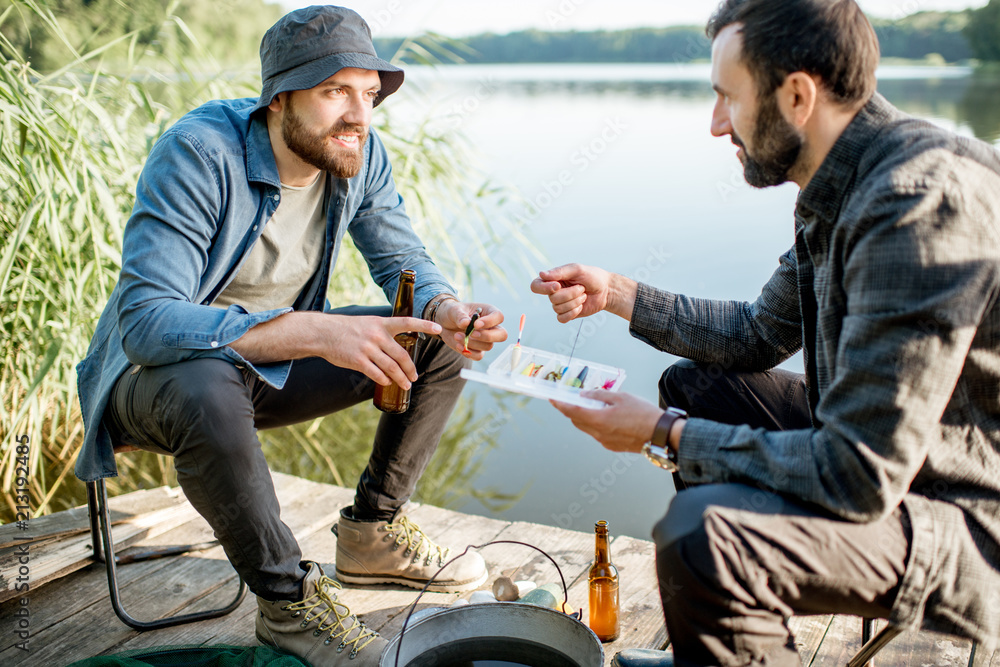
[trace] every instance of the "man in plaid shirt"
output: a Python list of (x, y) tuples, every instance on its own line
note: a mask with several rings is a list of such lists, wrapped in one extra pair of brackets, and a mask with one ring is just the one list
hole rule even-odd
[[(531, 289), (548, 296), (562, 323), (606, 310), (629, 320), (631, 334), (661, 350), (685, 358), (663, 373), (660, 408), (627, 394), (596, 391), (583, 394), (608, 403), (601, 411), (556, 404), (575, 424), (613, 451), (642, 452), (687, 483), (654, 531), (661, 596), (673, 652), (625, 650), (612, 662), (620, 667), (687, 665), (800, 665), (787, 621), (792, 614), (841, 613), (884, 618), (899, 628), (923, 628), (971, 637), (992, 651), (1000, 625), (1000, 263), (1000, 154), (990, 146), (905, 116), (875, 92), (879, 47), (873, 29), (853, 0), (724, 0), (707, 27), (713, 41), (712, 82), (717, 94), (711, 132), (733, 140), (749, 184), (763, 188), (792, 180), (802, 189), (795, 207), (795, 241), (754, 303), (705, 300), (674, 294), (592, 267), (569, 265), (541, 272)], [(799, 350), (804, 350), (804, 376), (774, 368)]]

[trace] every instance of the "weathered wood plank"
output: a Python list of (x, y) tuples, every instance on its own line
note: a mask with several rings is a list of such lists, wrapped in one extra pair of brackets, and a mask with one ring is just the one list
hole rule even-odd
[[(892, 640), (875, 658), (876, 665), (882, 667), (934, 665), (940, 667), (965, 667), (968, 663), (972, 642), (955, 637), (925, 631), (904, 633)], [(811, 663), (811, 667), (843, 667), (861, 648), (861, 618), (854, 616), (835, 616), (825, 637)], [(877, 628), (882, 627), (881, 621)]]
[[(0, 526), (0, 549), (28, 542), (33, 543), (89, 532), (90, 528), (87, 505), (83, 505), (71, 509), (31, 519), (23, 524), (28, 528), (21, 530), (15, 522)], [(123, 496), (109, 498), (109, 507), (112, 524), (119, 523), (137, 515), (184, 503), (185, 499), (179, 488), (165, 487), (136, 491)]]
[[(9, 547), (0, 551), (0, 602), (22, 596), (17, 589), (16, 574), (22, 561), (26, 558), (30, 574), (30, 584), (37, 587), (86, 566), (92, 561), (93, 550), (90, 532), (81, 535), (60, 539), (48, 544), (37, 545), (33, 549), (29, 544), (27, 556), (20, 547)], [(133, 544), (143, 538), (158, 535), (193, 519), (197, 514), (189, 504), (184, 503), (139, 515), (131, 516), (112, 530), (112, 535), (116, 549)]]
[(981, 646), (977, 645), (973, 648), (974, 653), (970, 667), (1000, 667), (1000, 650), (992, 652), (986, 652)]
[(813, 616), (796, 616), (789, 620), (789, 627), (795, 639), (795, 644), (803, 665), (809, 665), (812, 661), (827, 633), (833, 619), (833, 615), (817, 615)]

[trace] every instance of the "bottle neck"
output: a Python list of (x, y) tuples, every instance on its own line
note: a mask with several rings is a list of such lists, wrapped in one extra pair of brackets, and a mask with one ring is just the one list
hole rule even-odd
[(413, 271), (409, 270), (403, 270), (400, 275), (396, 296), (394, 301), (393, 314), (394, 317), (413, 317), (414, 307), (414, 289), (415, 277)]
[(595, 548), (595, 561), (599, 563), (610, 563), (610, 550), (607, 533), (603, 534), (599, 533), (596, 535)]

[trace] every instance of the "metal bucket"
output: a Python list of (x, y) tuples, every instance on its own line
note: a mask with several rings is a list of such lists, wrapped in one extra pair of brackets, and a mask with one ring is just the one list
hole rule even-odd
[(586, 626), (574, 618), (556, 610), (529, 604), (510, 602), (497, 602), (446, 608), (419, 619), (390, 641), (380, 657), (380, 667), (463, 667), (476, 664), (493, 665), (498, 664), (521, 665), (532, 667), (602, 667), (604, 660), (603, 646), (594, 633)]

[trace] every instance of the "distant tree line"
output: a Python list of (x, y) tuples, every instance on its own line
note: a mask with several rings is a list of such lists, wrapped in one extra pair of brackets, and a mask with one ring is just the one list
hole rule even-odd
[[(286, 10), (268, 0), (34, 0), (51, 11), (60, 28), (80, 51), (89, 51), (135, 30), (135, 47), (183, 57), (192, 40), (175, 38), (178, 30), (189, 31), (197, 41), (227, 64), (257, 66), (260, 36)], [(549, 32), (530, 30), (501, 35), (488, 33), (455, 40), (454, 49), (469, 63), (577, 62), (686, 62), (710, 59), (710, 45), (700, 26), (587, 32)], [(937, 53), (945, 62), (959, 62), (973, 58), (985, 61), (1000, 61), (1000, 0), (993, 0), (980, 9), (957, 12), (921, 12), (901, 19), (873, 21), (881, 43), (883, 57), (921, 59)], [(34, 11), (25, 11), (26, 0), (0, 0), (0, 15), (12, 8), (0, 25), (0, 34), (21, 54), (26, 55), (36, 69), (43, 71), (66, 59), (65, 48), (55, 40)], [(380, 55), (393, 56), (404, 41), (400, 38), (383, 38), (374, 40)], [(169, 7), (176, 4), (174, 15), (181, 20), (164, 23)], [(127, 47), (123, 45), (110, 53), (113, 58), (127, 56)], [(0, 58), (8, 55), (0, 42)]]
[[(463, 61), (471, 63), (585, 62), (687, 62), (709, 59), (711, 47), (701, 26), (684, 26), (665, 28), (645, 28), (616, 31), (568, 32), (520, 31), (502, 35), (487, 33), (456, 40)], [(936, 54), (946, 62), (955, 63), (975, 58), (984, 61), (1000, 61), (1000, 0), (992, 0), (985, 8), (956, 12), (922, 12), (896, 20), (872, 20), (885, 58), (923, 59)], [(376, 49), (385, 56), (395, 53), (403, 40), (399, 38), (375, 39)]]

